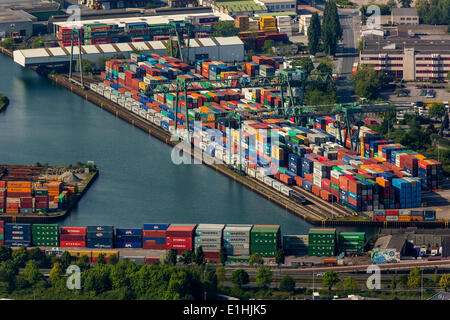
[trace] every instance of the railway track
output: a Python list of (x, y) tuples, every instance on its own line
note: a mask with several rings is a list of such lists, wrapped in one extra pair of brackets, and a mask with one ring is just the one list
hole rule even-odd
[(315, 196), (303, 189), (298, 186), (294, 186), (290, 187), (292, 188), (300, 193), (309, 201), (314, 203), (319, 207), (329, 212), (334, 216), (339, 217), (339, 215), (346, 216), (350, 216), (354, 215), (352, 212), (345, 209), (341, 207), (337, 204), (338, 205), (333, 205), (326, 201), (316, 196)]

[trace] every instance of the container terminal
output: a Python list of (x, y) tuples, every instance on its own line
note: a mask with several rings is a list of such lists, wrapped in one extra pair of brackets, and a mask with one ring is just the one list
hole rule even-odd
[(45, 167), (41, 166), (9, 165), (0, 165), (0, 220), (10, 222), (49, 222), (61, 220), (68, 215), (98, 176), (99, 170), (93, 166), (64, 167), (58, 166)]
[[(357, 225), (362, 224), (402, 226), (414, 225), (427, 226), (448, 226), (447, 220), (436, 219), (435, 211), (421, 208), (421, 190), (440, 190), (442, 186), (442, 165), (437, 162), (384, 138), (361, 123), (365, 114), (373, 114), (391, 109), (389, 105), (336, 105), (328, 116), (317, 111), (317, 107), (303, 107), (302, 97), (305, 85), (309, 83), (328, 84), (332, 75), (318, 74), (308, 77), (302, 69), (281, 69), (279, 63), (271, 58), (254, 56), (251, 63), (235, 64), (243, 59), (243, 42), (237, 37), (214, 39), (190, 38), (190, 34), (205, 21), (199, 22), (200, 17), (162, 23), (171, 28), (168, 41), (138, 37), (129, 42), (128, 36), (141, 28), (147, 30), (152, 23), (136, 21), (95, 23), (86, 19), (82, 27), (70, 28), (62, 22), (55, 22), (60, 48), (19, 50), (14, 52), (14, 60), (23, 66), (62, 64), (85, 55), (109, 56), (123, 52), (126, 59), (112, 59), (106, 62), (106, 71), (101, 74), (102, 82), (83, 79), (83, 72), (79, 78), (71, 71), (69, 77), (51, 76), (55, 81), (109, 111), (167, 142), (176, 134), (178, 140), (201, 151), (203, 161), (298, 215), (315, 224)], [(114, 44), (109, 42), (125, 32), (129, 34)], [(221, 59), (220, 53), (235, 51), (238, 55), (226, 54), (227, 59)], [(199, 58), (198, 52), (203, 51), (208, 58)], [(214, 137), (207, 132), (214, 129), (218, 136)], [(202, 123), (199, 130), (194, 126), (197, 121)], [(172, 57), (164, 55), (171, 48)], [(201, 41), (212, 41), (210, 47)], [(101, 34), (105, 38), (96, 44)], [(178, 44), (169, 47), (167, 43), (174, 43)], [(71, 53), (65, 48), (71, 45)], [(135, 49), (144, 51), (135, 54)], [(358, 117), (360, 121), (350, 121)]]

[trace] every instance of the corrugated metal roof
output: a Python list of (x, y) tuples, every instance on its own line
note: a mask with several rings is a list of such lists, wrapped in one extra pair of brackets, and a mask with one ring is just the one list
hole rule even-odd
[(239, 45), (243, 44), (242, 40), (238, 37), (217, 37), (215, 38), (220, 45)]

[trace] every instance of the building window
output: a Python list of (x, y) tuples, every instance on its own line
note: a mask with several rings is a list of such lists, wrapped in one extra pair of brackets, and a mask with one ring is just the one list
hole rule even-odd
[(293, 4), (291, 4), (291, 8), (295, 8), (295, 5)]

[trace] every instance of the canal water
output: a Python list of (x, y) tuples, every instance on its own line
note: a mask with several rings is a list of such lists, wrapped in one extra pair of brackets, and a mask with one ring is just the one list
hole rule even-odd
[[(0, 164), (34, 164), (38, 162), (53, 165), (65, 165), (92, 160), (100, 169), (100, 175), (72, 213), (60, 224), (75, 226), (103, 224), (119, 227), (140, 227), (145, 222), (280, 224), (283, 234), (305, 234), (311, 225), (239, 184), (203, 165), (174, 165), (170, 159), (171, 148), (156, 139), (65, 89), (58, 87), (35, 73), (16, 64), (9, 58), (0, 55), (0, 93), (6, 94), (11, 102), (6, 110), (0, 113)], [(360, 231), (370, 231), (366, 228)]]

